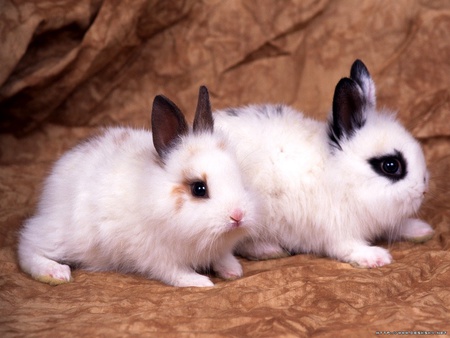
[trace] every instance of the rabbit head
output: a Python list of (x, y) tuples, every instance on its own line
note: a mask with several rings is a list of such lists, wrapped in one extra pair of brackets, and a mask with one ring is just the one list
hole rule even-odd
[(360, 60), (356, 60), (351, 68), (350, 77), (341, 79), (336, 87), (333, 100), (332, 113), (328, 128), (329, 142), (331, 149), (333, 166), (332, 179), (343, 187), (349, 188), (348, 194), (355, 204), (350, 206), (356, 212), (362, 212), (361, 218), (368, 218), (367, 224), (373, 224), (374, 219), (380, 224), (389, 225), (398, 224), (403, 219), (416, 213), (421, 204), (428, 185), (428, 173), (423, 153), (419, 144), (395, 118), (394, 113), (376, 110), (376, 102), (375, 85), (366, 67)]
[[(256, 209), (253, 202), (254, 198), (244, 185), (234, 152), (226, 138), (220, 132), (214, 131), (214, 125), (207, 88), (201, 86), (192, 131), (190, 131), (183, 115), (174, 103), (162, 96), (157, 96), (154, 102), (152, 116), (153, 139), (154, 145), (170, 184), (161, 195), (170, 197), (165, 206), (161, 208), (171, 220), (170, 224), (177, 224), (178, 229), (170, 236), (180, 236), (195, 246), (191, 252), (195, 255), (206, 249), (217, 251), (230, 250), (237, 240), (250, 232), (255, 222)], [(214, 252), (208, 253), (214, 257)]]

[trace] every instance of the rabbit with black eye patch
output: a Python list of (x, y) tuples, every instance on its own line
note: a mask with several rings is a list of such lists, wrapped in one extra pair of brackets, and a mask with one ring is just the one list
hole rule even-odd
[(256, 190), (264, 199), (264, 223), (258, 236), (245, 240), (238, 246), (237, 253), (251, 259), (265, 259), (285, 256), (291, 253), (312, 253), (329, 256), (359, 267), (373, 268), (391, 263), (392, 258), (388, 250), (370, 244), (377, 238), (385, 236), (392, 240), (407, 240), (424, 241), (432, 237), (434, 231), (427, 223), (415, 218), (427, 190), (429, 177), (423, 153), (419, 144), (395, 118), (392, 112), (376, 110), (375, 86), (366, 66), (357, 59), (351, 67), (350, 77), (341, 79), (335, 89), (331, 116), (328, 123), (319, 122), (308, 118), (291, 108), (283, 105), (255, 105), (218, 111), (214, 113), (216, 127), (226, 132), (235, 143), (244, 176), (248, 178)]
[(113, 270), (140, 274), (176, 286), (185, 287), (192, 286), (201, 287), (214, 286), (208, 277), (198, 274), (196, 270), (210, 267), (223, 279), (233, 279), (242, 276), (242, 267), (232, 252), (236, 243), (255, 229), (257, 210), (253, 195), (244, 185), (234, 152), (226, 138), (214, 129), (207, 87), (201, 87), (192, 132), (188, 126), (182, 113), (175, 104), (163, 96), (155, 96), (152, 114), (152, 132), (127, 128), (109, 128), (101, 136), (90, 140), (67, 152), (55, 165), (45, 183), (36, 214), (26, 221), (20, 235), (18, 250), (20, 266), (37, 280), (51, 284), (59, 284), (71, 281), (70, 264), (88, 270)]

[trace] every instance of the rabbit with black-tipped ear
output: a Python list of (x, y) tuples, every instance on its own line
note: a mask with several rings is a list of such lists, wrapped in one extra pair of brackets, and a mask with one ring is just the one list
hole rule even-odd
[(68, 152), (57, 162), (45, 183), (36, 214), (26, 221), (20, 235), (18, 250), (20, 266), (37, 280), (51, 284), (59, 284), (71, 281), (71, 265), (90, 270), (113, 270), (140, 274), (179, 287), (195, 286), (199, 287), (214, 286), (208, 277), (198, 274), (196, 270), (210, 267), (223, 279), (233, 279), (242, 276), (242, 267), (232, 252), (235, 243), (253, 231), (256, 222), (257, 210), (252, 194), (244, 185), (233, 150), (225, 137), (214, 129), (207, 87), (201, 87), (192, 132), (188, 126), (182, 113), (174, 103), (163, 96), (155, 96), (152, 114), (152, 132), (127, 128), (107, 128), (102, 136), (91, 139)]
[(392, 258), (387, 249), (370, 245), (375, 239), (384, 236), (392, 240), (407, 239), (422, 241), (429, 239), (433, 234), (433, 229), (426, 223), (413, 217), (418, 211), (428, 187), (428, 174), (423, 153), (419, 144), (395, 118), (392, 112), (376, 110), (375, 86), (366, 66), (357, 59), (351, 67), (350, 78), (341, 79), (335, 89), (331, 117), (328, 123), (319, 122), (308, 118), (291, 108), (283, 105), (257, 105), (227, 109), (215, 112), (216, 127), (226, 132), (235, 143), (243, 172), (264, 200), (263, 224), (259, 235), (245, 241), (239, 245), (237, 253), (252, 259), (264, 259), (284, 256), (290, 253), (312, 253), (329, 256), (360, 267), (377, 267), (391, 263)]

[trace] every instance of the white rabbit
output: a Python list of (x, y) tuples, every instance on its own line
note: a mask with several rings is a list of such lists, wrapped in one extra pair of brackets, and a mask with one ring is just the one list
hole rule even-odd
[(235, 143), (238, 158), (242, 166), (243, 174), (249, 179), (256, 190), (265, 200), (263, 223), (259, 235), (240, 244), (236, 253), (251, 259), (266, 259), (284, 256), (290, 253), (312, 253), (329, 256), (360, 267), (376, 267), (391, 263), (392, 259), (387, 249), (369, 245), (378, 238), (428, 240), (433, 234), (433, 229), (426, 223), (413, 217), (419, 209), (428, 185), (428, 174), (423, 153), (419, 144), (396, 120), (393, 113), (376, 110), (375, 86), (367, 69), (359, 59), (352, 65), (350, 78), (342, 78), (336, 86), (332, 108), (332, 114), (328, 123), (317, 122), (288, 107), (281, 105), (256, 105), (222, 110), (214, 113), (216, 127), (225, 131)]
[(233, 279), (242, 276), (242, 267), (232, 253), (236, 243), (251, 232), (256, 223), (257, 210), (252, 193), (245, 188), (233, 150), (222, 134), (213, 131), (213, 122), (207, 88), (201, 87), (192, 131), (190, 131), (183, 115), (173, 102), (163, 96), (155, 96), (152, 114), (152, 132), (127, 128), (110, 128), (100, 137), (91, 139), (68, 152), (57, 162), (45, 183), (36, 214), (26, 222), (20, 234), (18, 252), (21, 268), (38, 280), (51, 284), (58, 284), (71, 281), (70, 265), (89, 270), (113, 270), (140, 274), (160, 280), (170, 285), (185, 287), (190, 286), (205, 287), (214, 285), (208, 277), (198, 274), (195, 270), (211, 267), (223, 279)]

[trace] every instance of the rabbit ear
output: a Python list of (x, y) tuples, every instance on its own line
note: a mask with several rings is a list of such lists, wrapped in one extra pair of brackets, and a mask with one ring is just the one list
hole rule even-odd
[(176, 144), (179, 137), (188, 134), (189, 129), (185, 119), (179, 108), (170, 100), (162, 95), (159, 95), (155, 97), (153, 104), (151, 120), (152, 128), (153, 141), (156, 151), (162, 159)]
[(329, 125), (329, 134), (332, 141), (340, 148), (339, 142), (345, 138), (350, 138), (356, 130), (360, 129), (365, 124), (364, 107), (364, 99), (359, 85), (351, 79), (347, 78), (343, 78), (338, 83), (335, 89), (332, 111), (332, 119)]
[(205, 132), (213, 132), (214, 126), (211, 107), (210, 103), (208, 89), (204, 86), (200, 86), (197, 107), (193, 124), (193, 129), (194, 133)]
[(351, 68), (350, 74), (350, 78), (356, 82), (361, 87), (364, 97), (366, 104), (375, 109), (376, 101), (376, 92), (375, 85), (372, 79), (368, 70), (364, 64), (361, 60), (357, 59), (353, 64)]

